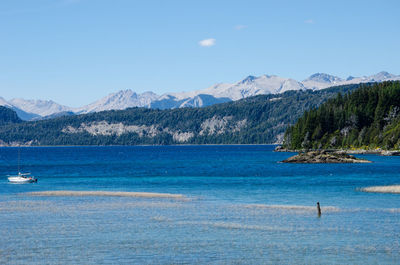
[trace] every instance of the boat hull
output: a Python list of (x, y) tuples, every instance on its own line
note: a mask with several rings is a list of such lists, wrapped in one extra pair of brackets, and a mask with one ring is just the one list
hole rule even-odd
[(11, 176), (13, 177), (8, 177), (9, 182), (16, 183), (30, 183), (37, 182), (37, 179), (36, 179), (32, 177), (25, 177), (15, 176)]

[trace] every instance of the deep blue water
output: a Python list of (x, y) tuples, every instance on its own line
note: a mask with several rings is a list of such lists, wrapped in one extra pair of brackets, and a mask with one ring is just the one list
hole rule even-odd
[[(400, 264), (400, 194), (361, 193), (360, 187), (400, 184), (400, 157), (386, 157), (371, 155), (359, 156), (371, 160), (372, 164), (289, 164), (277, 163), (293, 154), (272, 152), (274, 146), (137, 146), (132, 147), (55, 147), (21, 148), (21, 170), (31, 172), (40, 179), (37, 184), (9, 184), (5, 175), (17, 172), (18, 148), (0, 148), (0, 264), (206, 264), (389, 264)], [(120, 191), (184, 194), (184, 199), (93, 196), (42, 197), (25, 194), (26, 192), (47, 190)], [(318, 200), (322, 204), (322, 218), (317, 217), (315, 205)]]

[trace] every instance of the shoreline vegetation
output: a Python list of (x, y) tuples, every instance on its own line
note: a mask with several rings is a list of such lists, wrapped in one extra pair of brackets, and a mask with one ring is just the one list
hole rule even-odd
[(370, 86), (363, 86), (349, 93), (344, 94), (338, 93), (337, 97), (329, 100), (318, 107), (305, 112), (295, 123), (287, 129), (282, 145), (277, 147), (274, 151), (289, 152), (297, 152), (299, 154), (284, 161), (290, 163), (365, 163), (351, 155), (358, 154), (370, 154), (386, 156), (400, 156), (400, 101), (400, 81), (377, 83)]

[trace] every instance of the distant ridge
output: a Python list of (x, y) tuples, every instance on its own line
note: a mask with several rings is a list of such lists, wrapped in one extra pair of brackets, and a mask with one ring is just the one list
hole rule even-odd
[(309, 89), (314, 90), (324, 89), (329, 87), (341, 85), (376, 82), (380, 82), (394, 80), (400, 80), (400, 75), (395, 75), (383, 71), (370, 76), (356, 77), (350, 76), (345, 79), (324, 73), (315, 73), (308, 78), (302, 81), (297, 81), (293, 79), (281, 77), (274, 75), (249, 76), (235, 83), (219, 83), (205, 89), (178, 93), (168, 93), (161, 95), (156, 94), (152, 92), (137, 93), (130, 89), (122, 90), (108, 95), (88, 105), (77, 108), (73, 108), (61, 105), (51, 100), (36, 100), (14, 99), (7, 101), (0, 97), (0, 106), (7, 106), (15, 110), (23, 120), (30, 120), (39, 119), (45, 117), (51, 117), (57, 113), (78, 114), (97, 112), (107, 110), (120, 110), (132, 107), (140, 107), (164, 109), (170, 109), (186, 107), (203, 107), (226, 102), (233, 101), (257, 95), (276, 94), (292, 90), (296, 91)]

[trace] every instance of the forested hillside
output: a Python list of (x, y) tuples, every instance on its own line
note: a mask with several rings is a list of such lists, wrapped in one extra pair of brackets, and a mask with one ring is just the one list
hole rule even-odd
[(386, 149), (400, 149), (400, 81), (376, 83), (371, 86), (362, 86), (351, 93), (345, 94), (341, 94), (323, 104), (318, 108), (307, 111), (297, 122), (286, 131), (284, 144), (288, 149), (294, 149), (360, 148), (367, 149), (381, 148)]
[(21, 122), (21, 119), (17, 116), (16, 112), (6, 107), (2, 106), (0, 106), (0, 125), (10, 124), (13, 123), (17, 123)]
[(53, 119), (0, 126), (0, 140), (4, 144), (57, 145), (106, 145), (171, 144), (265, 144), (281, 141), (288, 125), (293, 123), (302, 115), (305, 110), (316, 107), (339, 92), (344, 93), (358, 87), (358, 85), (349, 85), (316, 91), (289, 91), (282, 94), (257, 96), (233, 102), (225, 103), (202, 108), (186, 108), (167, 110), (163, 110), (143, 108), (133, 108), (117, 111), (107, 111), (82, 115), (58, 117)]

